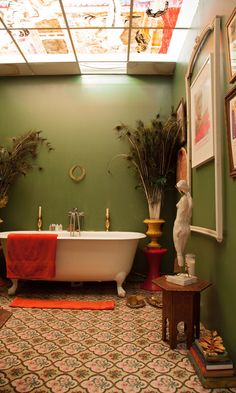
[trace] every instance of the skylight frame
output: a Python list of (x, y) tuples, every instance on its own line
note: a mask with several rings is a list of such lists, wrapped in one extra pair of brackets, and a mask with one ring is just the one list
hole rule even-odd
[[(11, 48), (15, 48), (20, 56), (12, 55), (10, 59), (5, 55), (0, 56), (0, 64), (21, 63), (25, 63), (29, 65), (35, 63), (77, 63), (79, 70), (83, 73), (82, 69), (90, 71), (93, 73), (95, 69), (103, 73), (105, 69), (110, 73), (112, 68), (117, 70), (115, 73), (124, 73), (124, 65), (130, 62), (150, 63), (157, 62), (172, 62), (177, 60), (178, 53), (174, 59), (174, 54), (171, 48), (176, 49), (178, 43), (180, 42), (179, 35), (182, 35), (184, 40), (192, 18), (189, 15), (189, 0), (169, 0), (177, 3), (182, 1), (182, 7), (179, 12), (175, 25), (169, 24), (165, 30), (172, 29), (172, 36), (170, 42), (168, 53), (156, 53), (149, 45), (148, 49), (142, 50), (138, 54), (134, 40), (134, 34), (137, 34), (137, 28), (141, 31), (142, 23), (136, 22), (142, 19), (138, 17), (134, 25), (133, 16), (135, 11), (137, 17), (137, 2), (143, 2), (143, 10), (146, 10), (147, 4), (142, 0), (130, 0), (129, 5), (129, 20), (125, 27), (118, 23), (114, 26), (104, 26), (94, 24), (93, 26), (72, 26), (73, 24), (67, 15), (67, 10), (68, 4), (72, 0), (54, 0), (52, 9), (58, 10), (48, 18), (41, 19), (42, 28), (35, 17), (35, 22), (26, 23), (26, 21), (19, 26), (17, 21), (10, 25), (8, 17), (5, 21), (0, 15), (0, 33), (7, 32), (10, 40), (12, 41)], [(85, 37), (87, 30), (94, 38), (99, 30), (101, 45), (99, 49), (102, 53), (93, 53), (92, 45), (81, 45), (75, 40), (75, 36), (79, 37), (80, 33)], [(159, 18), (149, 18), (144, 15), (145, 23), (145, 28), (148, 28), (149, 36), (153, 37), (153, 33), (164, 32)], [(111, 31), (117, 36), (117, 50), (114, 49), (112, 53), (108, 54), (104, 47)], [(38, 40), (38, 47), (34, 48), (34, 43), (29, 40), (23, 38), (19, 38), (20, 33), (25, 31), (29, 34), (31, 39)], [(188, 26), (184, 28), (183, 13), (187, 14)], [(26, 51), (27, 45), (29, 49), (43, 53), (39, 54), (34, 54)], [(193, 8), (197, 9), (198, 0), (191, 0), (194, 4)], [(121, 43), (122, 32), (127, 34)], [(105, 62), (103, 67), (97, 67), (101, 62)], [(0, 0), (0, 8), (2, 3), (7, 3), (6, 1)], [(122, 0), (113, 0), (116, 2), (122, 3)], [(82, 46), (84, 51), (89, 53), (81, 53)], [(99, 38), (96, 43), (98, 49)], [(47, 47), (43, 49), (47, 40)], [(99, 0), (95, 0), (95, 1), (98, 5)], [(54, 51), (54, 47), (56, 53), (49, 53)], [(174, 41), (175, 35), (178, 38)], [(112, 62), (113, 67), (109, 67)], [(160, 2), (164, 0), (156, 0)]]

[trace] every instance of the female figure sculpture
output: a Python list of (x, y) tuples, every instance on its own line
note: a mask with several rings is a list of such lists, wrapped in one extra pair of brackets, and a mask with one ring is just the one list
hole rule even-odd
[(180, 267), (184, 267), (184, 259), (183, 255), (184, 251), (188, 238), (190, 234), (190, 224), (192, 213), (192, 198), (189, 191), (190, 191), (188, 184), (185, 180), (180, 180), (176, 185), (176, 187), (180, 193), (184, 193), (183, 194), (176, 206), (177, 210), (176, 217), (173, 228), (173, 238), (174, 244), (177, 254), (177, 260)]

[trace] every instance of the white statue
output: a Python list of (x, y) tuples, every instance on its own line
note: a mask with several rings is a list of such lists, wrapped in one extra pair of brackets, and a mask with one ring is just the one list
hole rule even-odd
[(176, 187), (180, 193), (184, 193), (183, 194), (176, 206), (177, 208), (176, 218), (174, 223), (173, 232), (173, 236), (174, 244), (177, 254), (177, 260), (180, 267), (184, 267), (184, 259), (183, 255), (186, 244), (190, 234), (190, 225), (192, 213), (192, 198), (189, 191), (190, 191), (188, 184), (185, 180), (180, 180), (176, 185)]

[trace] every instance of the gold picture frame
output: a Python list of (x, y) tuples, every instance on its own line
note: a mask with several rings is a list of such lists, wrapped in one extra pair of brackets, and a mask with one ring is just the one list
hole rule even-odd
[(191, 117), (191, 159), (192, 167), (199, 167), (214, 157), (214, 122), (213, 118), (214, 114), (213, 101), (213, 79), (214, 75), (213, 66), (213, 55), (209, 54), (200, 70), (190, 86)]
[(229, 91), (225, 97), (225, 113), (226, 127), (227, 137), (228, 147), (229, 169), (229, 173), (231, 177), (236, 177), (236, 85), (234, 88)]
[(226, 29), (227, 50), (228, 68), (229, 78), (229, 82), (232, 83), (236, 80), (236, 7), (235, 7), (228, 20), (225, 25)]
[(185, 102), (183, 98), (181, 98), (181, 99), (176, 110), (176, 117), (178, 121), (179, 119), (181, 126), (181, 133), (180, 137), (181, 139), (181, 143), (184, 144), (186, 143), (186, 109)]

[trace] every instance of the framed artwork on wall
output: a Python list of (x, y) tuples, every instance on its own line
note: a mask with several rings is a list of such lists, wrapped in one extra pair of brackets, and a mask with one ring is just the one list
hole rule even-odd
[(187, 152), (185, 148), (183, 147), (179, 150), (177, 159), (176, 178), (176, 183), (178, 183), (178, 181), (183, 180), (187, 181), (187, 164), (188, 166), (187, 160), (188, 162)]
[(181, 98), (181, 99), (178, 106), (176, 110), (176, 116), (178, 121), (179, 119), (181, 126), (181, 143), (183, 143), (183, 145), (186, 141), (186, 122), (185, 107), (185, 103), (183, 98)]
[(213, 88), (212, 79), (213, 75), (212, 64), (212, 55), (209, 55), (190, 87), (191, 113), (191, 141), (192, 163), (192, 168), (199, 166), (214, 157), (213, 126), (213, 96)]
[[(220, 243), (223, 239), (223, 211), (222, 188), (222, 171), (221, 112), (220, 108), (221, 102), (221, 67), (220, 56), (221, 58), (220, 46), (221, 18), (217, 15), (212, 22), (205, 27), (197, 39), (191, 55), (185, 79), (186, 83), (187, 115), (187, 141), (188, 163), (188, 181), (191, 187), (193, 200), (195, 198), (194, 189), (191, 185), (192, 181), (200, 178), (202, 170), (207, 169), (202, 166), (198, 168), (192, 167), (200, 165), (207, 159), (214, 158), (211, 163), (211, 168), (213, 165), (214, 185), (214, 198), (215, 206), (214, 217), (215, 221), (213, 225), (204, 223), (200, 221), (191, 224), (191, 231), (213, 237)], [(197, 149), (201, 150), (203, 141), (205, 143), (203, 132), (196, 139), (192, 141), (196, 134), (197, 122), (194, 105), (194, 94), (197, 94), (199, 90), (203, 90), (204, 82), (204, 78), (206, 78), (210, 92), (202, 91), (206, 104), (202, 104), (207, 106), (209, 115), (209, 122), (204, 121), (210, 127), (206, 127), (211, 132), (209, 144), (205, 153), (205, 157), (198, 156), (199, 152)], [(192, 158), (195, 153), (195, 161), (192, 165)], [(203, 65), (202, 61), (203, 57), (206, 61)], [(192, 147), (196, 150), (192, 153)], [(193, 72), (196, 68), (196, 73)], [(199, 146), (195, 143), (198, 142)]]
[(225, 112), (226, 126), (227, 138), (228, 146), (229, 166), (229, 170), (230, 176), (235, 177), (236, 177), (236, 87), (234, 87), (225, 97)]
[(229, 76), (229, 82), (231, 83), (235, 81), (236, 77), (236, 7), (235, 7), (226, 24), (226, 30), (227, 48), (227, 52)]

